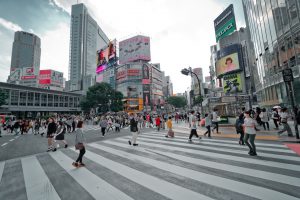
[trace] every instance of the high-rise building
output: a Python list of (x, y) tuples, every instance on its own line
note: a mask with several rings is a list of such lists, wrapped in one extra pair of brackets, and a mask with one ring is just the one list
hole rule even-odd
[(243, 0), (246, 23), (250, 30), (251, 36), (254, 46), (255, 56), (255, 60), (258, 76), (255, 77), (255, 85), (257, 97), (260, 104), (260, 106), (271, 107), (274, 105), (281, 105), (283, 106), (290, 105), (289, 98), (289, 92), (283, 80), (282, 74), (282, 70), (287, 68), (292, 69), (294, 76), (293, 86), (296, 104), (300, 104), (300, 81), (299, 77), (300, 59), (300, 0)]
[(96, 70), (96, 51), (109, 43), (109, 39), (89, 13), (85, 5), (81, 3), (72, 6), (71, 22), (70, 41), (69, 80), (68, 89), (72, 91), (77, 90), (85, 90), (89, 87), (95, 82)]
[(38, 87), (38, 78), (40, 66), (41, 48), (41, 41), (39, 37), (31, 33), (20, 31), (15, 32), (12, 53), (10, 74), (7, 82), (10, 83), (20, 84), (26, 86)]

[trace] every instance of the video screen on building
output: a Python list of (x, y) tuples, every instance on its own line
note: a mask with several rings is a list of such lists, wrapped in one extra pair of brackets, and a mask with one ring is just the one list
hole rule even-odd
[(240, 70), (240, 65), (239, 61), (238, 52), (237, 52), (225, 56), (220, 59), (216, 62), (216, 76), (218, 77), (224, 74), (226, 74), (235, 71)]
[(107, 68), (115, 64), (116, 62), (116, 40), (111, 41), (113, 42), (109, 42), (109, 44), (98, 51), (97, 52), (97, 62), (96, 72), (97, 74), (102, 72), (103, 71)]
[(223, 77), (223, 85), (224, 93), (228, 95), (230, 94), (234, 94), (242, 92), (242, 86), (241, 77), (240, 73), (236, 73), (232, 74), (226, 75)]

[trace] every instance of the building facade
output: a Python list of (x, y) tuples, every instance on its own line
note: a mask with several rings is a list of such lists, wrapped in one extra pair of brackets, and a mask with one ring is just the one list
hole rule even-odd
[[(96, 21), (92, 18), (84, 4), (77, 4), (72, 6), (71, 22), (70, 41), (70, 49), (69, 72), (69, 78), (68, 89), (72, 91), (77, 90), (84, 90), (94, 84), (96, 74), (95, 70), (96, 66), (96, 51), (109, 43), (109, 39), (98, 25)], [(92, 76), (94, 78), (89, 78)]]
[(51, 90), (63, 91), (64, 89), (64, 82), (63, 73), (61, 72), (49, 69), (45, 69), (47, 70), (40, 70), (39, 75), (39, 88), (41, 88)]
[(249, 27), (255, 51), (255, 63), (258, 75), (254, 81), (258, 100), (261, 106), (270, 107), (274, 105), (279, 105), (286, 106), (290, 105), (290, 101), (289, 94), (288, 88), (283, 81), (282, 72), (283, 69), (289, 68), (293, 70), (294, 80), (293, 84), (295, 99), (298, 105), (300, 102), (300, 82), (299, 78), (300, 58), (300, 1), (296, 0), (243, 0), (244, 9), (247, 27)]
[(19, 84), (27, 86), (38, 87), (38, 78), (40, 66), (41, 48), (41, 41), (39, 37), (33, 34), (22, 31), (15, 32), (12, 53), (10, 74), (8, 78), (8, 83), (12, 83)]
[(0, 108), (10, 112), (18, 117), (33, 117), (46, 115), (50, 113), (77, 113), (81, 111), (80, 105), (79, 105), (82, 95), (73, 93), (51, 90), (25, 86), (6, 83), (0, 82), (0, 88), (7, 94), (8, 98), (5, 105)]

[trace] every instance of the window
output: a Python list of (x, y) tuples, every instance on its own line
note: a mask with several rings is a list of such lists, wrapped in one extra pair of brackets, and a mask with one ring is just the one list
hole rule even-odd
[(34, 105), (36, 106), (40, 106), (40, 93), (35, 93), (35, 97), (33, 98), (35, 98)]
[(20, 101), (19, 105), (22, 106), (26, 106), (26, 104), (27, 92), (20, 92)]

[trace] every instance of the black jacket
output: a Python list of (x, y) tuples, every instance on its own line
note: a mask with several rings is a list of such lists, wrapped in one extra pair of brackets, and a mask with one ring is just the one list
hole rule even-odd
[(133, 117), (130, 121), (130, 131), (133, 132), (137, 132), (138, 130), (138, 123)]
[(48, 126), (47, 134), (54, 134), (56, 132), (56, 128), (57, 128), (55, 123), (53, 122), (51, 123), (49, 123)]

